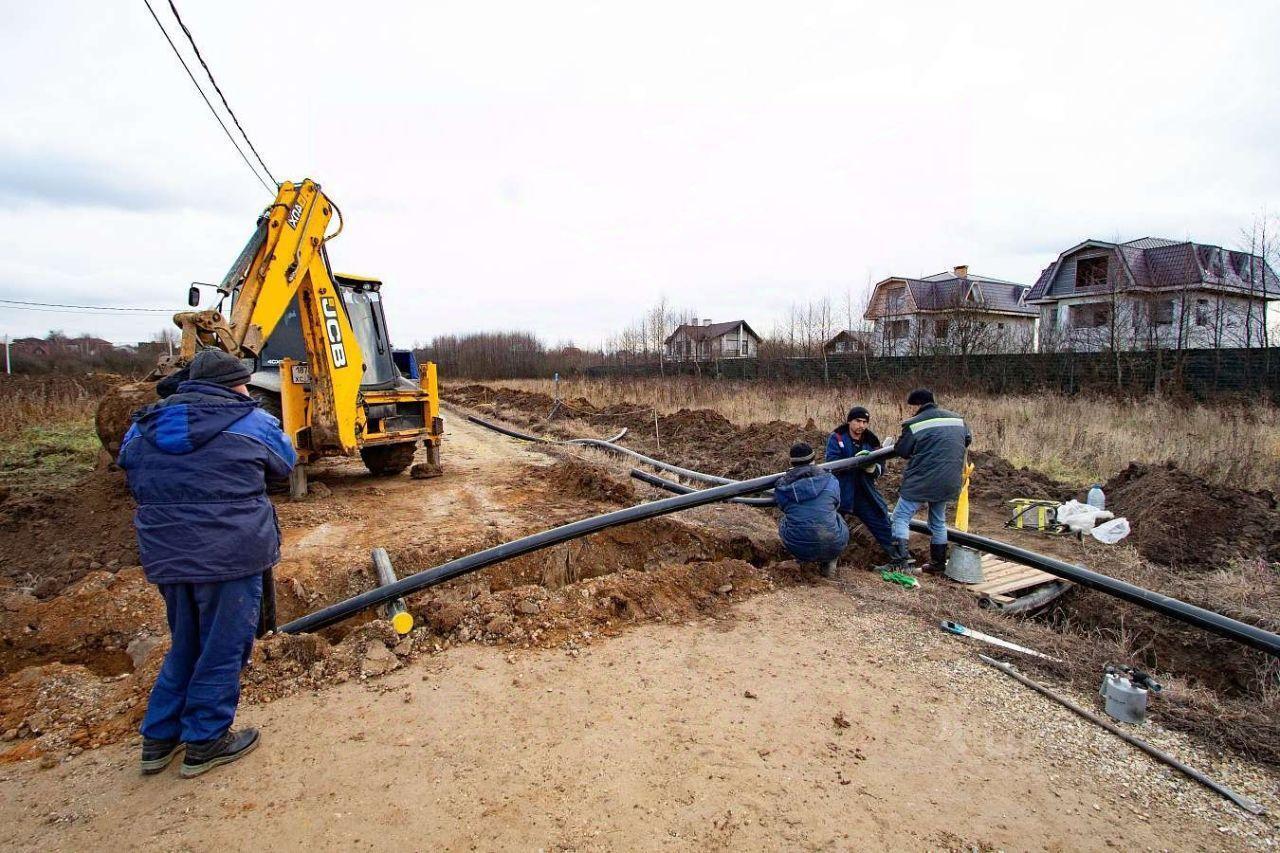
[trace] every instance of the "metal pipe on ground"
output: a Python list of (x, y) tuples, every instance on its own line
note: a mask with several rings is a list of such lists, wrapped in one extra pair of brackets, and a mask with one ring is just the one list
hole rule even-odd
[[(574, 522), (462, 557), (366, 592), (294, 620), (278, 628), (283, 634), (317, 630), (336, 623), (364, 610), (503, 561), (610, 528), (732, 498), (764, 491), (772, 487), (786, 472), (740, 481), (631, 507)], [(887, 449), (867, 456), (831, 461), (817, 466), (830, 471), (837, 471), (867, 464), (890, 456), (893, 450)]]
[[(408, 610), (403, 598), (397, 598), (384, 605), (384, 618), (388, 619), (398, 634), (403, 635), (408, 634), (413, 628), (414, 620)], [(385, 548), (380, 547), (372, 549), (372, 558), (381, 588), (394, 583), (398, 580), (391, 563), (388, 553)]]
[(1098, 725), (1156, 759), (1172, 767), (1231, 801), (1249, 813), (1256, 815), (1266, 815), (1266, 809), (1246, 796), (1237, 793), (1177, 759), (1146, 742), (1133, 736), (1106, 720), (1072, 702), (1068, 699), (1021, 674), (1009, 664), (978, 654), (981, 660), (1030, 688), (1055, 701), (1082, 717)]
[[(992, 554), (1007, 560), (1039, 569), (1055, 576), (1125, 600), (1183, 622), (1258, 649), (1280, 658), (1280, 635), (1159, 593), (1044, 555), (1001, 541), (948, 527), (948, 537), (950, 541)], [(646, 481), (672, 492), (687, 494), (698, 491), (688, 486), (660, 478), (642, 477)], [(914, 519), (910, 523), (912, 531), (928, 534), (927, 523)]]

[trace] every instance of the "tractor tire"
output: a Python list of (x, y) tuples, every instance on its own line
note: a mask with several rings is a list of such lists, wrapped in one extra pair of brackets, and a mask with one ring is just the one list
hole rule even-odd
[(416, 442), (404, 442), (394, 444), (374, 445), (361, 448), (360, 455), (367, 469), (373, 474), (379, 476), (389, 476), (399, 474), (405, 470), (412, 464), (416, 449)]

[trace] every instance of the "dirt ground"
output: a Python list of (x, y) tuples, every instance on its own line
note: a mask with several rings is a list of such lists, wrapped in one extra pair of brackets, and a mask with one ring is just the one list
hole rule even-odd
[[(970, 648), (918, 626), (906, 629), (832, 585), (796, 587), (754, 598), (724, 618), (643, 627), (574, 655), (548, 649), (513, 654), (472, 646), (416, 663), (374, 682), (344, 684), (317, 698), (302, 694), (243, 710), (242, 719), (265, 729), (263, 746), (242, 762), (195, 781), (137, 776), (133, 749), (123, 744), (80, 755), (46, 772), (31, 763), (3, 770), (0, 814), (11, 849), (82, 849), (110, 842), (117, 849), (238, 849), (250, 838), (286, 849), (513, 849), (870, 849), (899, 850), (1232, 849), (1266, 841), (1252, 835), (1275, 825), (1249, 820), (977, 662)], [(1260, 799), (1276, 795), (1235, 775), (1228, 761), (1214, 769)]]
[[(100, 471), (74, 490), (12, 495), (0, 508), (0, 813), (7, 847), (77, 849), (106, 837), (129, 849), (199, 849), (258, 836), (290, 849), (341, 839), (344, 847), (433, 844), (447, 849), (761, 847), (924, 849), (1261, 848), (1280, 842), (1275, 819), (1251, 819), (977, 662), (973, 650), (931, 628), (939, 612), (1067, 656), (1078, 650), (1049, 627), (985, 616), (962, 594), (939, 587), (908, 594), (864, 571), (876, 549), (862, 539), (847, 553), (840, 583), (821, 583), (782, 554), (770, 514), (742, 506), (713, 506), (614, 530), (512, 561), (409, 599), (419, 627), (403, 640), (372, 614), (313, 636), (271, 638), (259, 645), (246, 676), (242, 721), (263, 726), (268, 738), (257, 756), (197, 782), (136, 777), (134, 731), (166, 642), (161, 601), (135, 566), (128, 502), (119, 473)], [(356, 462), (330, 462), (312, 469), (313, 494), (301, 502), (278, 501), (285, 556), (276, 571), (281, 622), (372, 587), (371, 547), (386, 546), (401, 576), (548, 527), (656, 496), (627, 478), (625, 466), (594, 452), (524, 444), (486, 432), (450, 410), (443, 478), (370, 478)], [(709, 413), (679, 412), (664, 426), (662, 457), (734, 476), (774, 470), (799, 428), (779, 422), (738, 429)], [(1155, 724), (1144, 735), (1272, 807), (1280, 807), (1280, 781), (1267, 765)], [(977, 530), (996, 533), (1009, 489), (1071, 489), (979, 453), (974, 492)], [(1220, 704), (1230, 691), (1220, 683), (1206, 701), (1244, 741), (1276, 720), (1235, 721), (1254, 691), (1252, 657), (1224, 669), (1242, 704)], [(1037, 539), (1024, 543), (1119, 574), (1116, 553), (1077, 542)], [(605, 433), (605, 426), (572, 422), (550, 430)], [(1182, 662), (1196, 659), (1196, 640), (1178, 635)], [(1024, 667), (1043, 682), (1072, 672)], [(639, 435), (627, 445), (658, 452)], [(1098, 661), (1079, 656), (1091, 679)]]

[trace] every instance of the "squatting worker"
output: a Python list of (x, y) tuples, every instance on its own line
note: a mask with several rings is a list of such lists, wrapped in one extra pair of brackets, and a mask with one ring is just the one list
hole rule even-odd
[(849, 532), (846, 522), (839, 513), (840, 485), (832, 474), (814, 465), (815, 452), (808, 443), (796, 443), (789, 452), (791, 467), (774, 486), (774, 500), (784, 515), (779, 524), (779, 535), (786, 549), (799, 561), (817, 563), (824, 577), (834, 577), (839, 556), (848, 544)]
[(908, 405), (918, 407), (915, 414), (903, 422), (901, 435), (895, 446), (897, 455), (909, 460), (903, 473), (898, 501), (892, 513), (892, 527), (894, 550), (890, 567), (899, 570), (910, 570), (910, 557), (908, 549), (909, 521), (921, 507), (926, 507), (930, 534), (930, 560), (926, 571), (939, 574), (945, 570), (947, 559), (946, 504), (958, 498), (963, 482), (966, 449), (971, 441), (971, 433), (961, 415), (938, 407), (930, 390), (921, 388), (912, 391), (907, 398)]
[[(859, 468), (843, 470), (835, 474), (841, 488), (840, 513), (859, 519), (887, 555), (893, 557), (893, 538), (887, 505), (875, 485), (875, 479), (883, 473), (883, 466), (877, 462)], [(849, 411), (845, 422), (836, 427), (828, 439), (825, 452), (825, 462), (867, 454), (882, 447), (881, 439), (869, 428), (871, 413), (864, 406), (854, 406)]]
[(136, 413), (118, 458), (137, 504), (135, 523), (141, 560), (148, 581), (157, 585), (165, 601), (172, 643), (152, 690), (143, 723), (142, 773), (161, 772), (185, 746), (181, 776), (191, 777), (241, 757), (256, 746), (260, 736), (256, 729), (231, 730), (240, 694), (240, 674), (249, 659), (258, 623), (264, 573), (280, 559), (280, 536), (275, 511), (266, 494), (266, 480), (287, 477), (296, 460), (294, 449), (275, 418), (263, 411), (246, 391), (250, 372), (239, 359), (220, 351), (201, 351), (190, 364), (188, 377), (165, 399)]

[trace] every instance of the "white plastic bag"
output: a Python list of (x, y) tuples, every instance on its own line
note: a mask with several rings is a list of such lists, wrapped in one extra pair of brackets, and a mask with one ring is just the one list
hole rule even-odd
[(1126, 518), (1121, 517), (1103, 523), (1090, 530), (1090, 535), (1099, 541), (1111, 545), (1115, 544), (1130, 534), (1130, 526)]
[(1056, 515), (1058, 522), (1064, 524), (1070, 529), (1077, 532), (1091, 531), (1098, 522), (1106, 521), (1114, 518), (1114, 514), (1106, 510), (1101, 510), (1084, 503), (1074, 500), (1070, 500), (1058, 507)]

